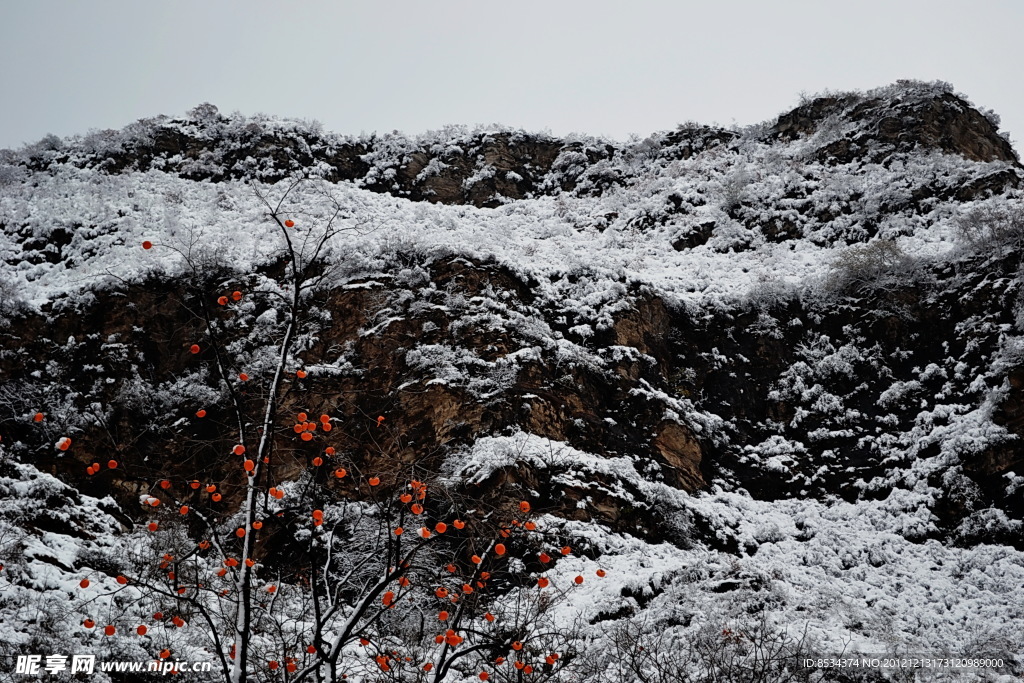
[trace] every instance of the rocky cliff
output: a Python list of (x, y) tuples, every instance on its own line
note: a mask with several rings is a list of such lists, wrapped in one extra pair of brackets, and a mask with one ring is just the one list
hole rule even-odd
[[(513, 130), (452, 128), (422, 135), (337, 136), (308, 123), (224, 115), (205, 104), (182, 119), (159, 117), (126, 128), (4, 152), (0, 174), (0, 256), (4, 261), (0, 367), (0, 432), (8, 490), (25, 477), (21, 462), (67, 484), (51, 505), (28, 514), (8, 504), (5, 520), (25, 533), (96, 537), (73, 520), (82, 496), (101, 501), (125, 534), (147, 519), (134, 501), (163, 477), (231, 483), (241, 476), (217, 456), (233, 443), (212, 351), (189, 352), (211, 318), (256, 377), (267, 372), (268, 341), (279, 331), (276, 297), (288, 268), (265, 213), (278, 199), (303, 230), (340, 226), (316, 262), (321, 270), (303, 323), (299, 363), (310, 375), (289, 387), (278, 406), (284, 414), (324, 405), (343, 423), (336, 443), (350, 467), (383, 475), (415, 468), (427, 477), (447, 477), (466, 497), (523, 496), (629, 575), (589, 615), (594, 642), (644, 618), (685, 631), (708, 626), (695, 616), (726, 592), (737, 607), (776, 623), (805, 623), (829, 652), (849, 637), (872, 647), (927, 648), (965, 633), (965, 614), (990, 636), (987, 646), (1010, 653), (1021, 632), (1024, 341), (1020, 324), (1023, 168), (997, 122), (943, 84), (904, 82), (874, 91), (820, 96), (766, 123), (737, 131), (692, 125), (626, 143), (579, 137), (565, 140)], [(5, 550), (24, 591), (39, 559), (20, 540)], [(971, 584), (971, 597), (922, 612), (933, 588)], [(308, 464), (297, 455), (276, 461), (275, 479), (298, 480)], [(236, 313), (214, 303), (214, 294), (238, 288), (247, 296)], [(124, 463), (103, 480), (86, 473), (89, 462)], [(281, 453), (295, 453), (295, 433), (274, 434)], [(820, 603), (822, 590), (843, 603), (844, 615)], [(62, 434), (81, 444), (67, 453), (52, 446)], [(1012, 625), (1010, 635), (988, 633), (991, 619)], [(243, 388), (237, 400), (259, 402), (259, 388)], [(339, 495), (359, 498), (355, 485), (340, 481)], [(192, 418), (199, 405), (210, 413), (201, 424)], [(6, 628), (25, 632), (9, 614)]]

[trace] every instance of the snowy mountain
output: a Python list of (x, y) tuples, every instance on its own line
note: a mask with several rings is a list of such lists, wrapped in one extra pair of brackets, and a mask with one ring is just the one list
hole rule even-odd
[[(456, 680), (648, 681), (915, 680), (910, 668), (827, 669), (800, 662), (823, 657), (994, 658), (999, 666), (916, 670), (917, 680), (1013, 681), (1024, 673), (1024, 345), (1022, 165), (991, 112), (982, 112), (944, 83), (902, 82), (871, 92), (825, 94), (763, 124), (733, 130), (691, 124), (624, 143), (581, 136), (564, 139), (496, 127), (350, 138), (324, 131), (315, 123), (221, 114), (211, 105), (127, 127), (0, 152), (0, 630), (0, 670), (13, 671), (17, 655), (82, 652), (108, 659), (216, 661), (213, 672), (183, 674), (183, 680)], [(462, 537), (436, 530), (423, 551), (440, 570), (412, 567), (397, 593), (405, 621), (361, 621), (360, 602), (406, 577), (364, 540), (385, 529), (387, 554), (396, 548), (395, 523), (421, 515), (442, 526), (469, 520)], [(234, 552), (236, 527), (253, 570), (223, 590), (255, 591), (244, 655), (226, 635), (243, 599), (208, 596), (215, 567)], [(449, 575), (468, 576), (466, 593), (434, 652), (434, 585)], [(330, 576), (383, 575), (325, 597), (316, 592), (318, 561)], [(98, 673), (91, 680), (151, 680), (142, 674)], [(321, 622), (320, 598), (345, 618)], [(405, 507), (429, 483), (422, 513)], [(538, 578), (552, 582), (555, 598), (538, 598)]]

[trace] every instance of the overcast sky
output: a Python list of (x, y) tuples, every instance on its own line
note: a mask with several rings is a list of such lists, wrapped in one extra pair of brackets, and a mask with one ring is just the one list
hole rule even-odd
[(682, 121), (744, 125), (768, 119), (797, 105), (800, 92), (872, 88), (903, 78), (947, 81), (979, 106), (997, 111), (1019, 150), (1024, 139), (1024, 88), (1022, 84), (1024, 3), (1019, 0), (901, 0), (683, 1), (531, 0), (377, 0), (369, 1), (201, 0), (0, 0), (0, 148), (21, 146), (51, 132), (61, 136), (120, 126), (156, 114), (180, 115), (201, 102), (212, 102), (223, 112), (263, 113), (321, 121), (327, 128), (342, 133), (400, 130), (412, 134), (451, 124), (501, 124), (556, 133), (580, 132), (621, 139), (672, 128)]

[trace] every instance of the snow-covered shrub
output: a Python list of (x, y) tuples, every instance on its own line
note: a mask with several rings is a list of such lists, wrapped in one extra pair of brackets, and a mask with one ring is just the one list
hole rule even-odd
[(17, 154), (8, 150), (0, 150), (0, 187), (2, 187), (20, 182), (28, 175), (23, 166), (17, 163)]
[(745, 164), (741, 163), (734, 168), (723, 180), (722, 189), (721, 207), (723, 211), (730, 212), (737, 208), (745, 198), (745, 193), (747, 188), (751, 181), (751, 177)]
[[(611, 642), (600, 651), (589, 652), (577, 670), (582, 679), (596, 683), (609, 683), (623, 681), (644, 681), (650, 683), (684, 683), (700, 681), (715, 681), (723, 683), (747, 683), (751, 681), (824, 681), (823, 672), (805, 668), (801, 660), (813, 653), (817, 645), (806, 629), (772, 623), (766, 611), (757, 609), (755, 601), (727, 601), (744, 603), (736, 606), (748, 613), (738, 617), (708, 614), (707, 621), (697, 628), (684, 629), (675, 623), (679, 617), (657, 620), (638, 618), (621, 621), (610, 634)], [(688, 614), (681, 619), (689, 623), (694, 617)]]
[(836, 295), (855, 296), (896, 290), (908, 286), (911, 282), (909, 275), (914, 271), (914, 260), (904, 252), (898, 243), (892, 240), (880, 239), (864, 245), (854, 245), (841, 252), (832, 263), (831, 268), (825, 280), (825, 290)]
[(986, 204), (970, 208), (957, 217), (954, 226), (957, 237), (968, 251), (976, 253), (999, 252), (1007, 248), (1019, 252), (1024, 246), (1024, 206), (1019, 202), (1003, 202), (996, 204)]
[[(758, 324), (773, 329), (777, 328), (777, 322), (765, 315), (764, 311), (770, 311), (786, 305), (797, 297), (798, 292), (796, 288), (771, 272), (764, 272), (759, 275), (752, 285), (747, 296), (748, 302), (752, 308), (761, 312)], [(773, 331), (770, 336), (775, 336)]]
[(21, 295), (20, 290), (8, 276), (0, 274), (0, 328), (5, 325), (6, 318), (12, 315), (25, 305)]

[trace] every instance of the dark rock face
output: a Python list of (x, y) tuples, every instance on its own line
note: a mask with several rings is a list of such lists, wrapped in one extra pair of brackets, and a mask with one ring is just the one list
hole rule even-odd
[(833, 97), (822, 97), (814, 100), (780, 116), (771, 133), (774, 138), (785, 140), (793, 140), (815, 132), (820, 122), (828, 116), (837, 112), (843, 103), (840, 99)]
[[(562, 150), (562, 145), (554, 141), (527, 138), (515, 140), (507, 132), (478, 139), (475, 158), (470, 155), (432, 155), (425, 151), (415, 151), (408, 156), (409, 161), (398, 169), (396, 181), (410, 199), (423, 200), (447, 204), (472, 204), (476, 206), (497, 206), (498, 198), (521, 199), (537, 191), (541, 181)], [(478, 168), (488, 170), (479, 181), (469, 183)], [(427, 167), (433, 160), (441, 169), (431, 174)], [(382, 186), (378, 186), (381, 191), (388, 191)]]
[[(929, 476), (928, 484), (941, 491), (933, 509), (943, 533), (951, 533), (977, 510), (995, 508), (1019, 520), (1024, 514), (1020, 496), (1007, 486), (1007, 477), (1024, 466), (1020, 444), (1024, 434), (1024, 368), (1015, 367), (980, 384), (978, 380), (1002, 353), (1001, 331), (1012, 328), (1014, 306), (1020, 291), (1017, 255), (963, 265), (964, 273), (942, 266), (912, 282), (885, 291), (871, 287), (823, 306), (794, 299), (763, 309), (725, 311), (701, 321), (675, 317), (673, 385), (680, 394), (702, 397), (695, 404), (712, 413), (731, 417), (730, 440), (739, 447), (704, 446), (705, 481), (733, 480), (756, 497), (771, 499), (813, 495), (825, 490), (849, 500), (885, 499), (893, 490), (899, 472), (920, 460), (949, 458), (956, 451), (957, 465)], [(939, 439), (920, 444), (899, 463), (883, 456), (876, 444), (877, 434), (911, 434), (931, 410), (943, 415), (945, 401), (977, 403), (1006, 380), (1008, 387), (992, 418), (1011, 433), (980, 450), (949, 451)], [(791, 458), (782, 466), (761, 464), (744, 451), (755, 444), (768, 444), (778, 438)], [(1000, 534), (987, 537), (992, 542), (1019, 544), (1021, 539)], [(830, 411), (820, 397), (836, 396), (842, 411)]]
[[(525, 311), (531, 286), (497, 265), (452, 258), (426, 264), (432, 281), (394, 309), (380, 286), (331, 291), (315, 304), (334, 322), (316, 327), (318, 343), (305, 354), (314, 365), (345, 347), (351, 374), (308, 379), (290, 387), (279, 408), (282, 425), (300, 411), (329, 412), (343, 423), (331, 439), (362, 470), (389, 475), (414, 464), (421, 472), (436, 471), (452, 451), (470, 447), (478, 438), (521, 430), (602, 456), (635, 456), (655, 464), (665, 482), (691, 492), (703, 487), (703, 448), (689, 428), (664, 419), (664, 405), (633, 392), (639, 386), (662, 386), (672, 358), (667, 341), (673, 317), (660, 298), (642, 297), (606, 331), (607, 343), (630, 350), (604, 368), (560, 367), (556, 347), (542, 348), (484, 398), (471, 388), (474, 381), (489, 382), (487, 365), (466, 366), (467, 382), (435, 382), (432, 368), (411, 360), (416, 350), (433, 345), (450, 346), (488, 363), (534, 348), (538, 340), (523, 337), (512, 327), (465, 323), (440, 305), (439, 293), (453, 288), (468, 299), (506, 294), (514, 309)], [(0, 416), (6, 436), (34, 452), (38, 466), (72, 482), (85, 493), (99, 493), (98, 484), (83, 473), (88, 463), (115, 458), (124, 464), (107, 477), (125, 503), (138, 495), (147, 480), (194, 477), (196, 459), (210, 463), (201, 476), (224, 483), (225, 503), (239, 503), (232, 493), (244, 490), (238, 469), (217, 455), (231, 449), (230, 418), (211, 405), (204, 420), (191, 419), (196, 407), (183, 396), (170, 404), (162, 387), (194, 372), (195, 361), (210, 361), (205, 350), (195, 357), (188, 350), (193, 340), (204, 336), (202, 321), (194, 315), (218, 274), (211, 272), (200, 280), (153, 281), (119, 291), (99, 293), (90, 306), (65, 310), (59, 305), (51, 308), (49, 321), (32, 314), (17, 319), (8, 332), (20, 350), (0, 360), (5, 383), (44, 404), (47, 396), (72, 396), (63, 412), (90, 415), (90, 404), (98, 400), (109, 410), (101, 425), (81, 423), (72, 461), (44, 447), (45, 436), (25, 425), (13, 414)], [(586, 489), (565, 490), (541, 484), (537, 474), (523, 469), (499, 473), (482, 487), (511, 483), (544, 489), (546, 509), (576, 520), (598, 515), (603, 522), (633, 533), (658, 534), (659, 519), (607, 494), (589, 512), (575, 505), (581, 496), (597, 495)], [(60, 352), (83, 370), (52, 376), (42, 372), (52, 354), (53, 339), (77, 340)], [(308, 466), (304, 459), (281, 457), (275, 464), (275, 479), (299, 477)], [(289, 430), (277, 436), (279, 453), (292, 452), (297, 437)], [(258, 389), (238, 395), (242, 405), (259, 403)], [(230, 321), (224, 310), (211, 311), (217, 325)], [(366, 415), (387, 415), (383, 427), (375, 427)], [(162, 454), (158, 461), (138, 461), (142, 452)], [(207, 386), (212, 379), (196, 374), (191, 381)], [(138, 398), (146, 394), (165, 397), (149, 402)], [(384, 327), (376, 324), (380, 316), (392, 319)], [(127, 388), (142, 379), (137, 390)]]
[[(352, 373), (295, 383), (279, 407), (283, 417), (307, 410), (330, 412), (348, 426), (333, 435), (357, 467), (386, 474), (408, 466), (436, 472), (451, 452), (469, 448), (480, 438), (521, 430), (602, 457), (632, 456), (654, 468), (658, 480), (685, 491), (698, 491), (713, 482), (730, 482), (765, 500), (797, 496), (886, 497), (889, 485), (865, 489), (856, 482), (882, 478), (908, 464), (884, 461), (869, 443), (879, 431), (908, 432), (946, 380), (965, 401), (978, 392), (970, 383), (994, 358), (1015, 291), (1012, 257), (983, 274), (962, 280), (952, 270), (936, 271), (930, 295), (918, 285), (864, 293), (824, 309), (792, 300), (771, 308), (725, 311), (697, 320), (648, 293), (636, 292), (611, 325), (586, 342), (606, 366), (563, 365), (554, 346), (545, 349), (510, 325), (473, 322), (474, 310), (441, 305), (441, 291), (458, 291), (467, 300), (507, 301), (508, 320), (531, 309), (533, 285), (497, 264), (450, 258), (423, 264), (431, 278), (395, 307), (380, 285), (332, 291), (317, 303), (331, 321), (316, 328), (318, 343), (306, 353), (312, 364), (342, 350)], [(89, 462), (114, 457), (125, 461), (131, 478), (114, 479), (115, 489), (127, 499), (139, 494), (139, 477), (195, 476), (175, 468), (207, 453), (209, 479), (230, 482), (242, 475), (215, 455), (231, 448), (216, 410), (186, 433), (172, 425), (194, 412), (191, 403), (147, 405), (125, 397), (125, 378), (144, 376), (151, 392), (189, 371), (189, 340), (202, 333), (193, 314), (197, 282), (169, 281), (99, 295), (88, 308), (53, 308), (49, 322), (34, 316), (21, 317), (9, 330), (22, 352), (4, 356), (0, 368), (9, 386), (41, 403), (49, 396), (78, 396), (65, 409), (89, 413), (86, 396), (110, 406), (102, 427), (84, 425), (72, 462), (39, 447), (38, 465), (90, 493), (101, 493), (82, 471)], [(510, 485), (541, 491), (546, 509), (569, 519), (597, 519), (617, 530), (657, 538), (664, 531), (656, 513), (596, 489), (551, 487), (544, 476), (523, 464), (470, 487), (469, 495)], [(935, 512), (950, 531), (977, 507), (996, 506), (1018, 517), (1024, 510), (1005, 490), (1004, 475), (1021, 467), (1021, 449), (1011, 441), (964, 459), (962, 467), (977, 492), (961, 500), (955, 488)], [(665, 419), (666, 407), (651, 391), (692, 399), (695, 410), (728, 417), (727, 439), (698, 436), (681, 422)], [(419, 349), (450, 347), (482, 361), (461, 368), (465, 381), (437, 382), (432, 368), (414, 360)], [(808, 451), (784, 468), (767, 468), (746, 458), (745, 447), (774, 440), (807, 445)], [(1023, 369), (1009, 372), (1010, 389), (995, 420), (1024, 437)], [(59, 352), (83, 370), (50, 377), (44, 373), (53, 352), (51, 339), (79, 340)], [(511, 376), (489, 385), (495, 362), (524, 351), (531, 355)], [(8, 415), (4, 434), (36, 450), (40, 436)], [(308, 464), (284, 457), (274, 467), (279, 480), (299, 476)], [(821, 393), (838, 397), (853, 419), (816, 406)], [(988, 332), (963, 339), (955, 330), (971, 320), (986, 320)], [(893, 382), (919, 387), (898, 400), (885, 397)], [(163, 453), (160, 463), (131, 462), (139, 451)], [(280, 453), (291, 452), (295, 434), (278, 435)], [(787, 390), (795, 369), (802, 367), (801, 390)], [(559, 311), (544, 311), (541, 318), (557, 329)], [(365, 416), (387, 414), (384, 428), (375, 428)], [(104, 385), (102, 377), (123, 378)]]
[(846, 123), (848, 130), (818, 150), (818, 159), (834, 163), (849, 163), (857, 158), (879, 162), (893, 152), (912, 150), (916, 148), (934, 149), (982, 162), (1003, 161), (1018, 164), (1019, 160), (1009, 141), (1000, 136), (993, 123), (962, 99), (950, 93), (930, 93), (928, 97), (897, 100), (851, 96), (818, 98), (780, 117), (770, 131), (768, 139), (791, 140), (819, 132), (826, 126), (839, 127)]
[[(94, 150), (75, 158), (61, 152), (49, 155), (50, 161), (79, 164), (112, 173), (157, 168), (195, 180), (216, 182), (252, 178), (271, 183), (318, 166), (323, 178), (330, 182), (353, 182), (373, 191), (420, 201), (493, 207), (509, 200), (573, 190), (576, 178), (596, 162), (613, 157), (616, 149), (609, 145), (590, 148), (582, 143), (510, 132), (483, 133), (466, 136), (444, 148), (399, 137), (342, 138), (329, 136), (317, 130), (274, 129), (255, 122), (246, 124), (220, 116), (198, 120), (155, 120), (140, 123), (143, 133), (106, 131), (101, 140), (91, 140)], [(33, 158), (28, 165), (38, 170), (48, 162)]]
[[(911, 130), (911, 135), (919, 137), (922, 144), (939, 148), (946, 152), (957, 153), (974, 161), (997, 161), (1018, 162), (1017, 155), (1008, 141), (1000, 136), (992, 123), (961, 99), (951, 94), (934, 99), (925, 107), (910, 110), (903, 118), (912, 117), (920, 122)], [(888, 140), (895, 140), (900, 133), (890, 125), (886, 135)]]
[(1024, 448), (1020, 445), (1024, 439), (1024, 367), (1016, 367), (1009, 371), (1007, 378), (1009, 387), (1009, 391), (993, 416), (995, 422), (1006, 427), (1015, 439), (985, 451), (969, 461), (965, 466), (971, 477), (980, 482), (983, 488), (992, 498), (999, 508), (1007, 510), (1012, 517), (1018, 519), (1024, 518), (1024, 502), (1020, 495), (1015, 495), (1007, 489), (1006, 482), (1009, 476), (1024, 469)]

